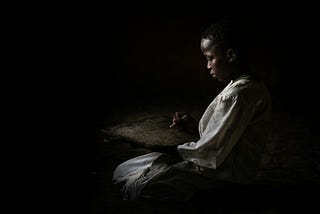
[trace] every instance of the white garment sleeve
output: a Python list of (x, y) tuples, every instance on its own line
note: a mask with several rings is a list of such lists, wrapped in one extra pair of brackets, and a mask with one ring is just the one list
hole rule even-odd
[(249, 123), (254, 113), (254, 102), (249, 100), (245, 100), (238, 95), (234, 95), (230, 96), (223, 96), (217, 97), (216, 103), (207, 110), (203, 117), (203, 125), (200, 121), (200, 127), (202, 127), (202, 133), (200, 129), (200, 139), (196, 142), (189, 142), (178, 146), (178, 151), (182, 158), (196, 163), (200, 165), (215, 169), (220, 165), (221, 165), (239, 139)]

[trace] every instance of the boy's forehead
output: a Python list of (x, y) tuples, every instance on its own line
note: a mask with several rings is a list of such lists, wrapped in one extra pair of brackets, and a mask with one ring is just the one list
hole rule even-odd
[(203, 50), (207, 50), (211, 48), (213, 44), (213, 41), (209, 39), (202, 38), (201, 41), (201, 47)]

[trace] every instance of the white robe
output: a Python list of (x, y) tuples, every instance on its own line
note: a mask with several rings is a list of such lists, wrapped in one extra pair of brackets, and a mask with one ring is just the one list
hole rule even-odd
[(249, 76), (245, 75), (229, 83), (215, 99), (210, 103), (199, 122), (199, 129), (200, 139), (195, 142), (187, 142), (176, 147), (183, 161), (179, 160), (166, 154), (155, 152), (140, 156), (126, 161), (118, 166), (114, 172), (113, 179), (115, 183), (123, 185), (124, 199), (131, 200), (141, 198), (155, 200), (176, 200), (181, 201), (189, 199), (195, 191), (216, 186), (214, 181), (248, 182), (255, 177), (260, 161), (260, 155), (263, 150), (270, 128), (271, 109), (270, 98), (268, 91), (262, 82), (253, 81)]

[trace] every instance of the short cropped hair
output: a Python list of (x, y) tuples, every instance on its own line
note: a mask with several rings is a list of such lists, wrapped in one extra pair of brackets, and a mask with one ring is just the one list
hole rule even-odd
[(214, 49), (224, 49), (233, 48), (239, 51), (243, 49), (246, 44), (245, 37), (243, 34), (245, 29), (241, 29), (239, 23), (233, 20), (219, 20), (207, 27), (203, 32), (200, 38), (212, 40), (212, 45)]

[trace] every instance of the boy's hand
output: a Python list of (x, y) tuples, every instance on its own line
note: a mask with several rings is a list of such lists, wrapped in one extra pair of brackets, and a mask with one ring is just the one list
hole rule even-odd
[(170, 126), (170, 128), (176, 127), (180, 128), (184, 131), (195, 134), (198, 133), (198, 122), (192, 117), (187, 113), (181, 112), (175, 112), (175, 113), (172, 119), (172, 123)]

